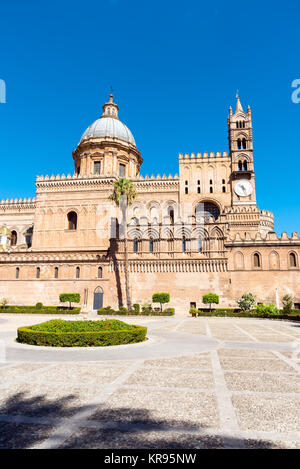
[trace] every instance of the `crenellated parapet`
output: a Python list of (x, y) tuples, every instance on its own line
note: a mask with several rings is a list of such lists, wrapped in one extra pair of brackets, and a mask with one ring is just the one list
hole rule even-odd
[(149, 176), (147, 175), (144, 177), (141, 175), (136, 178), (133, 182), (138, 192), (142, 192), (155, 191), (162, 192), (177, 191), (179, 188), (179, 178), (177, 174), (174, 176), (171, 175), (167, 176), (164, 173), (161, 177), (158, 173), (157, 177), (153, 175)]
[(96, 187), (107, 187), (117, 180), (116, 176), (104, 175), (98, 176), (100, 175), (83, 176), (75, 174), (71, 175), (72, 174), (64, 175), (66, 174), (58, 175), (53, 175), (49, 177), (49, 175), (43, 176), (37, 176), (36, 181), (36, 186), (37, 192), (46, 190), (50, 191), (54, 191), (59, 188), (63, 188), (72, 190), (76, 190), (77, 188), (84, 189), (92, 189)]
[(23, 198), (25, 199), (19, 198), (20, 199), (15, 198), (17, 199), (5, 199), (7, 200), (2, 199), (0, 202), (0, 213), (14, 212), (31, 211), (35, 209), (36, 203), (36, 199), (34, 198)]
[(193, 153), (193, 151), (191, 154), (187, 153), (179, 153), (179, 164), (183, 162), (187, 162), (184, 160), (197, 160), (221, 158), (225, 158), (229, 157), (228, 153), (225, 151), (222, 152), (218, 151), (216, 153), (212, 152), (197, 153)]
[(237, 233), (230, 235), (225, 243), (227, 247), (244, 246), (242, 247), (257, 246), (262, 246), (267, 247), (271, 245), (284, 246), (300, 246), (300, 238), (297, 232), (293, 232), (290, 237), (285, 231), (279, 236), (274, 232), (263, 233), (259, 232), (254, 234), (251, 232), (246, 232), (242, 234)]
[(106, 254), (99, 255), (99, 250), (97, 253), (89, 252), (48, 252), (46, 253), (27, 250), (22, 252), (22, 249), (12, 249), (10, 254), (0, 251), (0, 264), (11, 264), (34, 263), (71, 263), (69, 264), (75, 263), (77, 264), (81, 262), (101, 263), (106, 261)]

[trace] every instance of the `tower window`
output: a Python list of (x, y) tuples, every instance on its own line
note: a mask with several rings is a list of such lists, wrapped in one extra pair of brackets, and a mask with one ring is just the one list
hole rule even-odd
[(37, 267), (36, 272), (36, 278), (39, 279), (40, 277), (40, 267)]
[(247, 139), (243, 138), (242, 143), (242, 148), (245, 149), (246, 149), (246, 140)]
[(101, 266), (99, 266), (98, 269), (98, 278), (102, 278), (103, 276), (103, 270)]
[(260, 255), (257, 253), (255, 253), (254, 256), (254, 267), (259, 268), (261, 267), (261, 262)]
[(168, 215), (170, 218), (170, 222), (173, 226), (174, 222), (174, 208), (171, 206), (169, 206), (168, 209)]
[(16, 274), (15, 275), (16, 279), (19, 279), (20, 269), (18, 266), (16, 269)]
[(241, 149), (241, 141), (240, 137), (237, 141), (237, 145), (238, 149)]
[(210, 193), (213, 193), (213, 187), (211, 185), (210, 189)]
[(201, 193), (201, 189), (200, 186), (198, 186), (197, 191), (198, 195), (199, 194)]
[(72, 211), (67, 214), (68, 223), (68, 229), (71, 230), (76, 230), (77, 228), (77, 213), (73, 211)]
[(119, 167), (119, 176), (121, 177), (125, 177), (125, 166), (124, 164), (120, 164)]
[(247, 161), (244, 161), (243, 164), (243, 170), (246, 171), (247, 171)]
[(225, 183), (225, 179), (222, 179), (222, 183), (224, 186)]
[(290, 267), (295, 267), (297, 266), (297, 262), (296, 255), (294, 253), (290, 253), (289, 257), (290, 263)]
[(11, 246), (16, 246), (17, 244), (17, 233), (14, 229), (11, 233)]
[(57, 279), (58, 279), (58, 274), (59, 270), (58, 267), (55, 267), (54, 274), (54, 278)]
[(238, 164), (238, 170), (241, 171), (243, 170), (243, 165), (242, 161), (239, 161)]
[(185, 184), (186, 185), (188, 185), (188, 181), (186, 179)]
[(80, 277), (80, 267), (76, 267), (76, 279), (79, 279)]
[(95, 161), (94, 164), (94, 174), (100, 174), (101, 168), (101, 162), (99, 161)]
[(213, 203), (209, 202), (205, 202), (203, 203), (199, 203), (196, 207), (195, 213), (197, 221), (198, 219), (199, 221), (199, 217), (208, 217), (213, 216), (215, 221), (216, 220), (218, 219), (220, 215), (220, 211), (218, 207), (218, 206)]
[(225, 193), (226, 193), (226, 188), (224, 185), (222, 188), (222, 192)]
[(185, 194), (188, 194), (188, 187), (185, 187)]

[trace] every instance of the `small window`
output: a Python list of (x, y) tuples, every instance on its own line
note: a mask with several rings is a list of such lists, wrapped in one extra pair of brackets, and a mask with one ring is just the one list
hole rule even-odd
[(184, 252), (186, 252), (186, 239), (187, 238), (183, 237), (182, 242), (182, 252), (186, 253)]
[(246, 140), (247, 139), (243, 138), (242, 143), (242, 148), (245, 149), (246, 149)]
[(210, 180), (210, 185), (214, 184), (213, 183), (213, 180), (211, 178)]
[(76, 279), (79, 279), (80, 277), (80, 267), (76, 267)]
[(37, 267), (36, 272), (36, 278), (39, 279), (40, 277), (40, 267)]
[(222, 183), (224, 186), (225, 183), (225, 179), (222, 179)]
[(136, 253), (138, 252), (138, 239), (136, 238), (134, 238), (133, 243), (133, 252)]
[(225, 193), (226, 193), (226, 188), (224, 185), (222, 188), (222, 192)]
[(99, 266), (98, 269), (98, 278), (102, 278), (103, 276), (103, 270), (101, 266)]
[(119, 176), (121, 177), (125, 177), (125, 166), (124, 164), (120, 164), (119, 167)]
[(197, 189), (197, 193), (200, 194), (201, 192), (201, 188), (199, 186)]
[(200, 236), (198, 239), (198, 252), (202, 252), (203, 246), (202, 239)]
[(213, 193), (213, 187), (211, 185), (210, 189), (210, 193)]
[(174, 222), (174, 208), (171, 206), (169, 206), (168, 209), (168, 215), (170, 218), (170, 222), (173, 226)]
[(19, 279), (20, 269), (18, 266), (16, 269), (16, 279)]
[(247, 161), (244, 161), (243, 164), (243, 171), (247, 171)]
[(95, 175), (100, 174), (101, 168), (101, 162), (99, 161), (94, 161), (94, 173)]
[(58, 267), (55, 267), (54, 274), (54, 278), (57, 279), (58, 279), (58, 275), (59, 271)]
[(242, 145), (240, 137), (237, 141), (237, 148), (240, 149), (241, 149), (241, 145)]
[(77, 228), (77, 213), (73, 211), (72, 211), (67, 214), (68, 223), (68, 229), (71, 230), (76, 230)]
[(154, 244), (152, 236), (149, 241), (149, 252), (152, 253), (153, 253), (153, 250)]
[(200, 180), (199, 181), (198, 179), (197, 184), (200, 185)]
[(238, 170), (241, 171), (243, 170), (243, 164), (241, 160), (238, 162)]
[(254, 267), (259, 268), (261, 267), (261, 263), (260, 256), (258, 253), (255, 253), (254, 256)]
[(186, 185), (188, 185), (188, 181), (186, 179), (185, 184)]
[(11, 233), (11, 246), (16, 246), (17, 244), (17, 233), (14, 229)]
[(188, 194), (188, 187), (185, 187), (185, 194)]
[(290, 253), (289, 256), (290, 263), (290, 267), (296, 267), (297, 265), (297, 261), (295, 253)]

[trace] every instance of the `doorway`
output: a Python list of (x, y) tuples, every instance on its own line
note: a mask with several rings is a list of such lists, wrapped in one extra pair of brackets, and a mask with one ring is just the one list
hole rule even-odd
[(95, 289), (94, 293), (93, 310), (97, 310), (103, 307), (103, 294), (104, 296), (103, 290), (101, 286), (99, 286)]

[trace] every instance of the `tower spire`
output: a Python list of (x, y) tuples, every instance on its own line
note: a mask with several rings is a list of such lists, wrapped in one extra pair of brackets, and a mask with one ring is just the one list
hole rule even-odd
[(109, 117), (118, 119), (118, 109), (119, 111), (118, 105), (114, 102), (113, 97), (113, 90), (112, 86), (110, 86), (110, 90), (109, 99), (103, 106), (103, 113), (101, 117)]
[(239, 94), (239, 90), (237, 90), (236, 97), (237, 101), (236, 105), (236, 109), (235, 113), (240, 112), (238, 111), (244, 112), (240, 101)]

